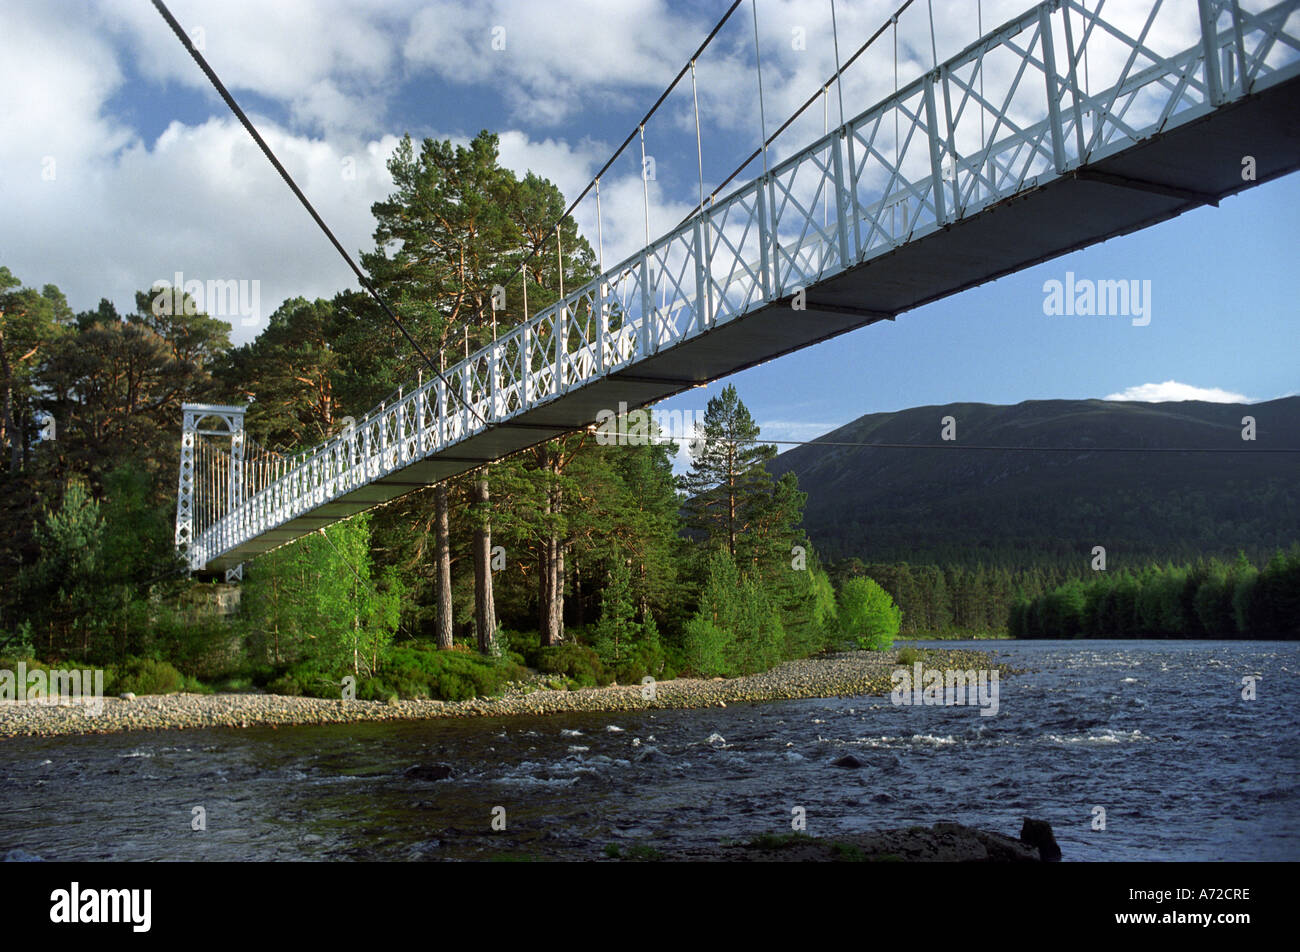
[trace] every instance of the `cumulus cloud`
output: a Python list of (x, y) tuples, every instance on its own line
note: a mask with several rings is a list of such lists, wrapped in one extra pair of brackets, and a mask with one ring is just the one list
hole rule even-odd
[[(397, 64), (401, 57), (398, 36), (417, 7), (414, 0), (383, 5), (360, 4), (346, 0), (278, 0), (270, 5), (260, 0), (175, 0), (168, 6), (232, 92), (251, 91), (284, 105), (295, 122), (316, 130), (373, 133), (397, 77)], [(134, 68), (150, 80), (175, 84), (210, 95), (207, 81), (150, 4), (129, 0), (103, 0), (84, 26), (88, 31), (113, 36), (130, 52)], [(51, 20), (61, 15), (54, 4), (45, 15)]]
[(1158, 402), (1185, 401), (1191, 400), (1219, 403), (1247, 403), (1252, 402), (1246, 395), (1217, 388), (1205, 388), (1170, 380), (1160, 383), (1148, 383), (1130, 387), (1122, 391), (1108, 395), (1103, 399), (1113, 401)]
[[(190, 280), (259, 279), (264, 311), (290, 296), (327, 296), (353, 283), (351, 274), (228, 112), (149, 4), (131, 0), (105, 0), (74, 15), (41, 0), (8, 0), (0, 36), (0, 114), (10, 135), (0, 136), (0, 261), (29, 284), (57, 283), (78, 309), (92, 307), (102, 294), (127, 307), (133, 291), (180, 271)], [(392, 189), (385, 163), (409, 115), (392, 114), (400, 90), (421, 83), (492, 90), (505, 102), (514, 127), (501, 133), (501, 163), (521, 174), (530, 169), (555, 182), (569, 199), (576, 197), (614, 147), (590, 130), (635, 121), (677, 71), (718, 16), (664, 0), (556, 0), (528, 4), (505, 0), (394, 0), (379, 4), (335, 0), (172, 0), (171, 7), (236, 96), (257, 113), (253, 119), (350, 253), (370, 247), (374, 224), (368, 209)], [(649, 192), (649, 237), (658, 239), (686, 215), (697, 200), (694, 103), (688, 79), (645, 132), (660, 175), (643, 187), (637, 144), (602, 178), (600, 221), (592, 195), (575, 212), (579, 227), (610, 268), (644, 245)], [(741, 7), (697, 66), (707, 188), (757, 144), (760, 130), (751, 11)], [(836, 67), (829, 4), (768, 0), (758, 10), (767, 128), (772, 131)], [(893, 88), (893, 35), (887, 32), (857, 64), (843, 86), (845, 114), (854, 115)], [(928, 8), (916, 4), (898, 27), (899, 78), (905, 84), (931, 63)], [(839, 4), (840, 57), (845, 58), (890, 15), (897, 0)], [(965, 4), (935, 4), (935, 43), (940, 60), (968, 44), (975, 32)], [(817, 106), (774, 147), (774, 162), (821, 132), (824, 110)], [(418, 122), (445, 130), (480, 126), (453, 102)], [(1022, 11), (1022, 0), (982, 0), (985, 29)], [(1150, 42), (1176, 46), (1193, 17)], [(826, 96), (826, 122), (839, 120), (839, 89)], [(991, 89), (1011, 64), (991, 63), (986, 68)], [(1093, 80), (1108, 71), (1107, 57), (1094, 50)], [(235, 340), (246, 340), (258, 329), (235, 326)]]
[(426, 6), (412, 17), (403, 53), (411, 68), (428, 70), (449, 81), (462, 84), (498, 82), (517, 119), (550, 124), (596, 106), (602, 108), (607, 90), (620, 87), (665, 87), (691, 50), (684, 47), (707, 33), (710, 24), (702, 18), (671, 9), (664, 0), (621, 0), (617, 5), (597, 0), (573, 0), (561, 9), (554, 4), (469, 0), (446, 0)]

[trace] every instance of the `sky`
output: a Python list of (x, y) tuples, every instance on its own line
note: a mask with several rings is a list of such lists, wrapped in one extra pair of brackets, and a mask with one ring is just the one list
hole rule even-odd
[[(169, 7), (353, 256), (373, 248), (371, 207), (392, 189), (385, 163), (402, 134), (466, 142), (483, 128), (499, 133), (502, 164), (549, 178), (574, 199), (638, 123), (729, 5), (721, 0), (411, 0), (172, 0)], [(1000, 403), (1053, 398), (1265, 400), (1300, 392), (1294, 266), (1300, 235), (1300, 176), (1293, 175), (1142, 232), (1079, 251), (673, 398), (659, 407), (701, 414), (709, 398), (731, 381), (770, 439), (810, 439), (867, 413), (958, 401)], [(328, 296), (357, 284), (348, 269), (215, 93), (148, 0), (6, 0), (0, 35), (0, 261), (28, 286), (58, 285), (76, 311), (93, 308), (105, 296), (129, 312), (135, 292), (162, 280), (235, 280), (257, 289), (255, 310), (230, 316), (235, 343), (250, 340), (285, 298)], [(708, 193), (835, 71), (836, 45), (845, 58), (886, 20), (896, 3), (840, 0), (833, 31), (830, 0), (745, 0), (697, 64), (701, 155), (689, 74), (644, 129), (654, 172), (645, 206), (638, 139), (602, 179), (600, 229), (591, 197), (574, 212), (581, 230), (609, 266), (642, 247), (648, 220), (652, 238), (668, 231), (693, 208), (702, 184)], [(897, 68), (902, 84), (1029, 5), (1028, 0), (934, 0), (933, 46), (926, 4), (916, 3), (899, 22)], [(1136, 327), (1128, 318), (1044, 314), (1045, 285), (1077, 278), (1150, 281), (1150, 322)], [(845, 76), (844, 115), (861, 112), (894, 89), (894, 34), (888, 30)], [(830, 92), (773, 145), (769, 161), (780, 161), (839, 120), (839, 89)], [(1190, 45), (1196, 4), (1170, 0), (1149, 41), (1162, 54)], [(1150, 0), (1126, 0), (1121, 16), (1138, 16)], [(755, 31), (764, 86), (760, 103), (755, 67)], [(1100, 51), (1090, 68), (1100, 78), (1108, 67)], [(736, 181), (744, 182), (762, 170), (756, 160)]]

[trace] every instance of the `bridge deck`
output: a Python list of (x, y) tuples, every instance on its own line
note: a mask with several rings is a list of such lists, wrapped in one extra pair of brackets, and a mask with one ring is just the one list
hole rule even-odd
[[(1089, 96), (1068, 85), (1068, 66), (1060, 68), (1060, 109), (978, 154), (958, 154), (951, 118), (945, 135), (931, 96), (956, 104), (961, 67), (1016, 37), (1016, 49), (1030, 54), (1048, 29), (1025, 43), (1023, 34), (1054, 16), (1048, 2), (1001, 28), (874, 110), (870, 110), (733, 196), (739, 205), (754, 197), (762, 263), (737, 304), (735, 262), (757, 260), (731, 223), (704, 220), (690, 239), (691, 223), (601, 278), (600, 340), (569, 346), (569, 329), (549, 314), (551, 335), (525, 331), (513, 390), (500, 386), (511, 345), (504, 337), (483, 360), (491, 359), (489, 379), (450, 375), (490, 423), (478, 427), (435, 385), (426, 404), (435, 419), (403, 423), (365, 422), (392, 457), (377, 467), (366, 463), (370, 434), (335, 449), (346, 464), (297, 483), (297, 494), (244, 503), (238, 522), (210, 528), (201, 558), (209, 570), (232, 566), (345, 517), (592, 423), (603, 409), (641, 406), (1089, 245), (1154, 225), (1300, 168), (1300, 62), (1257, 72), (1251, 86), (1216, 93), (1195, 47), (1167, 63), (1181, 89), (1204, 85), (1203, 102), (1187, 102), (1141, 133), (1071, 151), (1071, 142), (1084, 143), (1083, 107), (1095, 107), (1104, 126), (1112, 114), (1097, 105), (1154, 80), (1123, 76), (1115, 89)], [(906, 113), (927, 135), (929, 175), (913, 176), (891, 193), (890, 184), (865, 197), (871, 126), (889, 108), (907, 109), (907, 102), (919, 104)], [(914, 205), (907, 234), (879, 241), (874, 230), (899, 194)], [(656, 291), (675, 274), (690, 288), (673, 307), (645, 307), (646, 274)], [(1253, 31), (1272, 23), (1275, 40), (1297, 11), (1293, 0), (1252, 15)], [(1018, 140), (1039, 157), (1008, 168), (1012, 184), (1000, 186), (1002, 169), (980, 178)], [(827, 191), (800, 191), (782, 183), (813, 159), (825, 175)], [(621, 299), (623, 333), (612, 327), (614, 285), (640, 269), (641, 308), (636, 290)], [(712, 252), (700, 267), (673, 264), (670, 241), (689, 241)], [(539, 366), (530, 350), (548, 339), (565, 342), (565, 354)], [(782, 198), (794, 198), (807, 220), (793, 235), (782, 217)], [(1211, 41), (1215, 50), (1242, 49), (1228, 29)], [(1242, 159), (1249, 154), (1257, 161), (1256, 179), (1243, 181)], [(579, 311), (581, 292), (569, 298), (558, 320)], [(807, 309), (792, 309), (791, 294), (805, 287)], [(726, 257), (731, 274), (715, 279), (717, 257)], [(564, 379), (538, 383), (539, 367)], [(360, 467), (364, 483), (350, 486), (348, 474)]]

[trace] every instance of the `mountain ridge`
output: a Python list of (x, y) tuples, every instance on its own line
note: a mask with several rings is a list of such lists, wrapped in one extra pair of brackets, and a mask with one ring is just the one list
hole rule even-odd
[[(1231, 558), (1240, 550), (1257, 559), (1300, 538), (1300, 454), (1255, 451), (1300, 447), (1300, 397), (1292, 396), (1247, 405), (1189, 401), (1031, 400), (1009, 405), (963, 402), (867, 414), (816, 439), (830, 443), (942, 444), (936, 448), (802, 445), (780, 454), (768, 464), (775, 476), (794, 471), (808, 497), (803, 523), (816, 548), (830, 560), (855, 557), (870, 561), (923, 561), (1012, 565), (1087, 557), (1096, 544), (1126, 559), (1186, 560), (1211, 555)], [(956, 440), (942, 441), (943, 417), (955, 418)], [(1242, 441), (1243, 416), (1255, 419), (1255, 441)], [(1171, 452), (1182, 448), (1233, 452)], [(963, 445), (1009, 448), (960, 450)], [(1009, 447), (1042, 447), (1041, 453)], [(1157, 452), (1115, 452), (1119, 448)]]

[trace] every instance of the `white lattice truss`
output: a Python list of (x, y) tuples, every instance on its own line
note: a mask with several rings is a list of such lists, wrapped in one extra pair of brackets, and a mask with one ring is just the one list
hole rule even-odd
[[(432, 457), (483, 431), (826, 279), (1051, 180), (1068, 175), (1295, 75), (1300, 67), (1299, 0), (1265, 5), (1239, 0), (1101, 0), (1047, 0), (991, 32), (952, 58), (693, 217), (670, 233), (446, 371), (444, 380), (424, 381), (308, 453), (267, 487), (249, 495), (232, 483), (222, 516), (200, 528), (193, 520), (193, 430), (199, 418), (217, 411), (235, 429), (238, 407), (186, 407), (175, 543), (195, 570), (246, 541), (421, 459)], [(1136, 37), (1119, 28), (1110, 14), (1123, 12), (1124, 23), (1142, 23)]]

